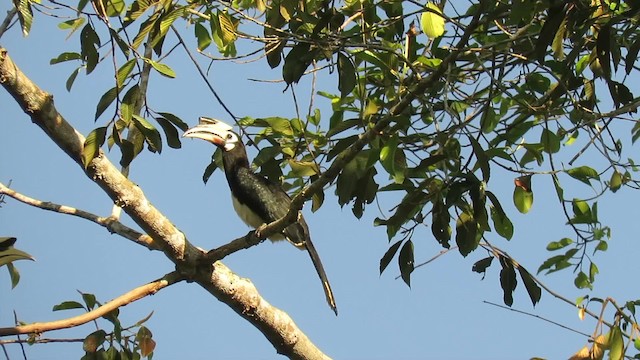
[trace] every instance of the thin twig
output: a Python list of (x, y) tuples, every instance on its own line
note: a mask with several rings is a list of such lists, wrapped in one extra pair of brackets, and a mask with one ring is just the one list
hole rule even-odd
[(17, 10), (14, 6), (13, 8), (7, 11), (7, 14), (4, 20), (0, 26), (0, 39), (6, 31), (10, 28), (11, 23), (13, 19), (17, 13)]
[(157, 280), (134, 289), (103, 305), (95, 309), (84, 314), (66, 319), (42, 323), (35, 323), (5, 328), (0, 328), (0, 336), (7, 336), (21, 334), (38, 334), (49, 331), (75, 327), (79, 326), (103, 316), (112, 311), (148, 296), (156, 293), (160, 290), (168, 286), (183, 280), (185, 278), (179, 272), (174, 271)]
[(104, 227), (111, 233), (115, 233), (136, 243), (144, 246), (152, 250), (159, 250), (159, 246), (155, 243), (151, 237), (126, 226), (111, 216), (107, 217), (101, 217), (86, 211), (71, 207), (50, 202), (46, 202), (32, 198), (17, 192), (7, 187), (2, 183), (0, 183), (0, 194), (6, 195), (21, 202), (41, 209), (79, 217), (88, 220)]
[(512, 308), (485, 300), (483, 303), (495, 306), (504, 309), (533, 317), (550, 323), (565, 329), (571, 331), (589, 338), (591, 338), (591, 335), (585, 333), (574, 329), (567, 326), (546, 318), (542, 317), (541, 316), (524, 311)]

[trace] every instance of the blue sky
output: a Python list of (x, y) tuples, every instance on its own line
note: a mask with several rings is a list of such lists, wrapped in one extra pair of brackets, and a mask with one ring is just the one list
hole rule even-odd
[[(262, 244), (224, 260), (239, 275), (251, 279), (268, 302), (287, 311), (298, 325), (327, 354), (338, 359), (511, 359), (538, 356), (553, 359), (567, 357), (587, 343), (585, 337), (533, 318), (488, 305), (484, 301), (503, 304), (496, 263), (488, 270), (485, 280), (470, 270), (473, 263), (487, 255), (480, 250), (463, 259), (455, 250), (413, 273), (411, 289), (395, 278), (398, 272), (394, 260), (382, 277), (378, 273), (379, 260), (389, 246), (384, 228), (373, 228), (373, 219), (381, 214), (373, 203), (360, 221), (353, 217), (347, 205), (341, 210), (329, 188), (324, 206), (315, 214), (304, 208), (312, 235), (334, 289), (340, 315), (336, 318), (326, 304), (322, 289), (307, 255), (286, 244)], [(17, 247), (31, 253), (38, 261), (16, 263), (23, 277), (19, 286), (11, 291), (8, 273), (0, 268), (0, 327), (13, 325), (13, 311), (25, 322), (48, 321), (71, 316), (78, 312), (52, 312), (51, 307), (65, 300), (80, 300), (77, 290), (95, 294), (102, 303), (173, 270), (173, 265), (160, 252), (151, 252), (83, 220), (39, 210), (8, 199), (0, 210), (0, 236), (17, 236)], [(156, 359), (183, 358), (264, 359), (279, 358), (261, 333), (195, 284), (181, 283), (121, 309), (121, 320), (130, 324), (155, 311), (148, 324), (157, 342)], [(248, 230), (233, 212), (225, 178), (217, 171), (206, 186), (200, 178), (214, 148), (207, 143), (186, 139), (179, 151), (166, 147), (161, 155), (144, 153), (134, 161), (130, 178), (142, 188), (148, 198), (179, 227), (193, 244), (209, 249), (245, 234)], [(0, 134), (0, 181), (29, 196), (75, 207), (101, 215), (110, 214), (112, 204), (107, 196), (34, 125), (5, 91), (0, 91), (3, 130)], [(37, 14), (30, 36), (24, 39), (17, 27), (10, 30), (0, 41), (24, 73), (54, 97), (57, 108), (84, 135), (97, 126), (93, 121), (95, 106), (102, 93), (112, 86), (112, 76), (103, 63), (91, 76), (79, 75), (70, 94), (64, 88), (66, 79), (75, 67), (70, 64), (49, 66), (49, 59), (78, 47), (76, 37), (65, 41), (66, 33), (56, 28), (56, 22)], [(510, 243), (490, 233), (491, 243), (505, 250), (532, 272), (551, 254), (545, 250), (546, 243), (570, 235), (549, 179), (534, 177), (535, 202), (531, 214), (520, 215), (511, 202), (513, 175), (494, 171), (489, 189), (498, 195), (517, 229)], [(637, 226), (633, 226), (636, 193), (624, 188), (598, 202), (601, 220), (614, 229), (608, 252), (595, 256), (600, 270), (592, 296), (610, 296), (621, 302), (638, 297), (630, 285), (639, 267), (634, 255)], [(208, 78), (237, 116), (296, 115), (290, 93), (283, 93), (283, 84), (259, 83), (247, 79), (279, 79), (280, 70), (271, 71), (265, 62), (238, 65), (215, 62)], [(179, 73), (175, 81), (153, 76), (149, 100), (155, 110), (172, 112), (193, 126), (201, 114), (230, 120), (209, 93), (184, 54), (176, 54), (165, 61)], [(595, 320), (579, 321), (576, 310), (545, 293), (534, 310), (521, 283), (515, 294), (514, 308), (534, 313), (586, 333), (594, 332)], [(28, 346), (26, 350), (29, 359), (79, 358), (83, 354), (81, 344)], [(573, 287), (573, 275), (568, 272), (540, 277), (545, 283), (571, 300), (587, 293)], [(414, 239), (417, 263), (430, 258), (442, 250), (425, 228)], [(76, 329), (44, 334), (48, 337), (83, 337), (96, 329), (92, 324)], [(320, 97), (316, 102), (327, 119), (331, 105)], [(296, 90), (300, 101), (310, 92), (304, 81)], [(12, 359), (21, 357), (18, 345), (6, 347)], [(586, 185), (572, 183), (577, 193), (591, 194)], [(576, 165), (589, 164), (595, 160), (588, 153)], [(0, 15), (8, 11), (8, 2), (0, 4)], [(113, 152), (107, 156), (116, 163), (120, 154)], [(333, 86), (334, 76), (320, 85)], [(394, 199), (382, 198), (388, 209)], [(628, 139), (626, 127), (621, 134)]]

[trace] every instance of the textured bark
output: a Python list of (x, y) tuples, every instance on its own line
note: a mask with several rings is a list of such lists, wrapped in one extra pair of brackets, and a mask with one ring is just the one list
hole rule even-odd
[(196, 266), (205, 254), (188, 242), (184, 234), (173, 225), (171, 221), (153, 206), (139, 187), (130, 181), (101, 153), (85, 168), (82, 162), (82, 153), (85, 137), (69, 124), (55, 108), (52, 95), (42, 90), (27, 77), (13, 62), (4, 48), (0, 47), (0, 82), (6, 91), (11, 94), (23, 111), (71, 158), (88, 177), (104, 190), (106, 194), (132, 218), (153, 240), (153, 245), (148, 248), (161, 248), (167, 258), (174, 262), (178, 271), (192, 279), (221, 301), (225, 303), (264, 334), (279, 353), (294, 359), (327, 359), (328, 357), (315, 346), (286, 313), (272, 306), (262, 298), (255, 287), (249, 280), (241, 278), (220, 262), (207, 266)]

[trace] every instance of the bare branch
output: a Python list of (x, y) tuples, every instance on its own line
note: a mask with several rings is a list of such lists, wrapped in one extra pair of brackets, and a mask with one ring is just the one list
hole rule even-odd
[(17, 192), (0, 183), (0, 194), (8, 196), (18, 201), (41, 209), (79, 217), (88, 220), (104, 227), (111, 233), (115, 233), (136, 243), (144, 246), (152, 250), (159, 250), (160, 248), (153, 240), (150, 236), (146, 235), (126, 226), (111, 216), (107, 217), (101, 217), (86, 211), (71, 207), (50, 202), (45, 202), (27, 196)]
[(43, 323), (35, 323), (12, 327), (0, 328), (0, 336), (7, 336), (21, 334), (29, 334), (34, 333), (39, 334), (48, 331), (70, 328), (79, 326), (103, 316), (114, 310), (148, 296), (156, 293), (162, 289), (177, 282), (184, 280), (184, 277), (179, 272), (174, 271), (157, 280), (134, 289), (103, 305), (93, 310), (81, 315), (66, 319)]

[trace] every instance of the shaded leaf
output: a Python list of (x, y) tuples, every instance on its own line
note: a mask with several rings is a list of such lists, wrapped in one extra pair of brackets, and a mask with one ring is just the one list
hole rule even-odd
[(337, 66), (339, 78), (338, 88), (343, 98), (349, 94), (355, 88), (356, 84), (356, 73), (355, 68), (350, 58), (341, 52), (338, 55), (338, 64)]
[(382, 274), (390, 262), (393, 258), (400, 247), (401, 243), (402, 245), (402, 239), (394, 244), (387, 250), (383, 256), (380, 261), (380, 267), (379, 265), (380, 274)]
[(489, 256), (480, 260), (476, 261), (472, 267), (472, 271), (476, 272), (477, 273), (485, 273), (487, 268), (491, 265), (494, 258), (493, 256)]
[(52, 311), (56, 311), (72, 309), (84, 309), (84, 306), (78, 302), (74, 301), (65, 301), (61, 303), (54, 306), (53, 307)]
[(478, 247), (479, 241), (477, 225), (476, 221), (472, 215), (466, 212), (462, 212), (456, 221), (456, 244), (458, 245), (459, 251), (465, 257)]
[(99, 347), (103, 344), (106, 339), (106, 332), (103, 330), (97, 330), (86, 337), (83, 342), (83, 350), (89, 353), (95, 353)]
[(78, 67), (71, 73), (66, 82), (65, 85), (67, 91), (70, 92), (70, 91), (75, 80), (82, 67)]
[(162, 142), (161, 137), (157, 129), (143, 117), (133, 114), (133, 120), (137, 128), (141, 131), (144, 136), (149, 148), (152, 152), (156, 152), (161, 153), (162, 149)]
[(413, 244), (411, 240), (405, 241), (405, 243), (399, 253), (398, 262), (402, 279), (410, 287), (410, 276), (414, 269), (414, 255)]
[(500, 273), (500, 279), (501, 287), (503, 290), (503, 300), (506, 306), (512, 306), (513, 302), (513, 293), (517, 285), (517, 281), (515, 271), (510, 259), (500, 258), (502, 269)]
[(534, 307), (539, 302), (541, 298), (542, 291), (539, 285), (535, 281), (529, 272), (521, 266), (517, 266), (518, 271), (528, 293)]
[(164, 133), (167, 140), (167, 144), (172, 148), (177, 149), (181, 148), (180, 136), (177, 130), (171, 122), (166, 119), (162, 117), (156, 117), (155, 119), (162, 128)]

